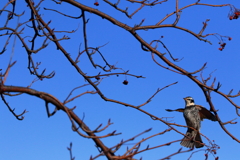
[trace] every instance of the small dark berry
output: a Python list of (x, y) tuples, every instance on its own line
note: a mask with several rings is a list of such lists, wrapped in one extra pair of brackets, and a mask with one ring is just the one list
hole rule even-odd
[(124, 85), (127, 85), (128, 83), (127, 79), (126, 81), (125, 79), (123, 82)]
[(240, 15), (240, 12), (236, 11), (235, 14), (236, 15)]
[(238, 15), (234, 15), (233, 19), (238, 19)]
[(226, 43), (223, 43), (221, 45), (223, 49), (226, 45)]
[(213, 153), (216, 154), (216, 150), (213, 150)]

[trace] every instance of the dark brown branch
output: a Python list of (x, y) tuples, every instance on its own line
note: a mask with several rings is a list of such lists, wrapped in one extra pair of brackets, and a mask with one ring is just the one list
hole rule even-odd
[(127, 7), (125, 10), (121, 9), (117, 6), (119, 4), (120, 0), (118, 0), (118, 2), (114, 4), (107, 0), (102, 0), (105, 2), (116, 9), (117, 10), (123, 13), (129, 18), (131, 18), (128, 13), (127, 11), (128, 9)]
[(231, 120), (226, 122), (222, 123), (222, 125), (231, 124), (237, 124), (237, 122), (232, 122), (238, 118), (235, 118)]
[(69, 149), (70, 155), (70, 160), (75, 160), (75, 157), (73, 157), (72, 152), (72, 142), (70, 142), (70, 147), (67, 147), (68, 151)]
[(159, 92), (166, 88), (172, 86), (170, 85), (174, 85), (178, 83), (179, 82), (175, 82), (173, 83), (168, 85), (160, 89), (159, 87), (156, 92), (144, 103), (136, 107), (139, 108), (143, 106), (150, 102)]
[(204, 65), (199, 69), (193, 72), (188, 72), (189, 75), (195, 74), (199, 72), (203, 71), (203, 68), (204, 70), (207, 64), (207, 63), (208, 62), (204, 63)]
[[(87, 138), (92, 138), (94, 142), (95, 142), (97, 146), (101, 147), (102, 150), (106, 156), (110, 159), (111, 159), (112, 155), (114, 155), (102, 142), (89, 128), (72, 110), (70, 110), (61, 103), (58, 99), (53, 96), (49, 94), (44, 92), (40, 92), (36, 90), (28, 88), (23, 87), (9, 86), (1, 85), (0, 88), (0, 92), (1, 96), (4, 92), (20, 92), (25, 93), (30, 95), (35, 96), (42, 99), (46, 102), (50, 103), (57, 107), (57, 109), (66, 112), (70, 119), (70, 121), (74, 120), (82, 129), (86, 130), (89, 137)], [(105, 136), (110, 136), (115, 135), (115, 132), (113, 132), (111, 133)]]
[(158, 44), (158, 42), (162, 44), (162, 45), (167, 51), (173, 61), (177, 61), (178, 62), (183, 59), (183, 58), (179, 60), (177, 59), (179, 58), (174, 58), (169, 50), (165, 44), (160, 40), (153, 40), (150, 44), (154, 43), (152, 42), (157, 42)]
[(203, 35), (202, 34), (206, 28), (207, 26), (207, 22), (211, 20), (209, 19), (208, 19), (204, 22), (203, 23), (203, 27), (199, 33), (199, 35)]
[(85, 13), (84, 12), (86, 11), (82, 10), (82, 16), (83, 24), (83, 28), (84, 42), (85, 50), (87, 54), (90, 61), (95, 68), (96, 68), (96, 66), (93, 60), (91, 55), (88, 50), (88, 43), (87, 38), (86, 27), (87, 21), (85, 17)]
[(82, 17), (82, 13), (80, 16), (76, 17), (65, 14), (57, 10), (51, 9), (49, 9), (44, 7), (44, 10), (48, 10), (56, 12), (64, 16), (71, 18), (78, 19)]
[[(200, 5), (214, 7), (220, 7), (229, 6), (229, 4), (217, 5), (207, 4), (201, 3), (195, 2), (197, 3), (190, 4), (179, 9), (178, 11), (181, 11), (189, 7), (195, 6), (196, 5)], [(174, 12), (171, 13), (166, 16), (160, 21), (155, 25), (159, 25), (163, 23), (161, 22), (163, 22), (168, 18), (174, 14), (176, 13)]]
[(166, 157), (159, 160), (165, 160), (169, 159), (175, 155), (182, 153), (184, 153), (192, 151), (194, 149), (190, 149), (182, 151), (182, 148), (180, 148), (177, 152), (173, 153)]
[(0, 94), (3, 101), (8, 108), (11, 113), (19, 120), (23, 120), (24, 118), (24, 116), (23, 115), (29, 111), (24, 110), (21, 114), (18, 114), (20, 115), (15, 114), (14, 110), (16, 109), (11, 109), (11, 108), (7, 102), (6, 101), (2, 93)]

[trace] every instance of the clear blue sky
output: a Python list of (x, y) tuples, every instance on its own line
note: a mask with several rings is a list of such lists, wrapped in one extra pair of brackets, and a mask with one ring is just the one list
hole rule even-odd
[[(110, 64), (114, 64), (118, 67), (129, 71), (129, 73), (147, 77), (143, 79), (126, 76), (114, 76), (105, 78), (99, 86), (106, 97), (135, 105), (143, 104), (157, 89), (177, 81), (178, 84), (163, 90), (148, 104), (141, 108), (159, 117), (171, 117), (170, 121), (185, 125), (184, 119), (181, 113), (175, 113), (165, 112), (166, 108), (174, 109), (184, 107), (184, 97), (192, 96), (197, 104), (209, 107), (202, 92), (198, 86), (187, 78), (159, 67), (151, 60), (151, 54), (142, 50), (140, 44), (126, 31), (93, 14), (87, 13), (86, 17), (90, 19), (87, 25), (88, 42), (90, 47), (96, 47), (108, 43), (101, 51)], [(0, 100), (0, 143), (0, 159), (7, 160), (23, 159), (28, 160), (49, 160), (58, 159), (65, 160), (69, 159), (69, 153), (66, 147), (73, 142), (73, 154), (77, 160), (88, 160), (91, 155), (96, 156), (98, 152), (91, 139), (82, 138), (71, 130), (71, 125), (66, 115), (61, 111), (48, 119), (44, 101), (40, 99), (26, 95), (6, 98), (11, 107), (15, 109), (16, 113), (20, 113), (25, 109), (30, 112), (25, 114), (25, 119), (19, 122), (8, 110), (4, 103)], [(203, 74), (206, 78), (211, 72), (215, 71), (212, 75), (222, 84), (221, 91), (227, 94), (233, 87), (235, 95), (240, 87), (239, 77), (240, 47), (240, 20), (234, 20), (230, 21), (228, 17), (229, 7), (216, 8), (204, 6), (196, 6), (184, 10), (178, 25), (198, 33), (202, 27), (202, 22), (210, 18), (207, 28), (204, 33), (216, 33), (232, 37), (232, 41), (226, 41), (227, 45), (223, 51), (219, 51), (218, 39), (211, 35), (207, 39), (211, 41), (212, 45), (199, 40), (187, 33), (173, 28), (165, 28), (138, 32), (148, 43), (163, 36), (163, 41), (175, 58), (184, 59), (176, 64), (191, 72), (197, 70), (207, 61), (208, 65)], [(158, 121), (154, 121), (148, 116), (132, 108), (123, 106), (102, 100), (97, 94), (88, 94), (81, 97), (66, 105), (70, 107), (77, 106), (76, 112), (81, 119), (85, 113), (85, 123), (92, 129), (96, 128), (100, 123), (106, 124), (109, 118), (114, 124), (98, 136), (115, 131), (123, 133), (118, 136), (101, 139), (109, 147), (118, 143), (123, 139), (128, 139), (149, 128), (153, 128), (151, 132), (141, 136), (128, 144), (131, 146), (143, 138), (163, 131), (169, 127)], [(32, 57), (37, 62), (42, 62), (40, 69), (48, 68), (45, 73), (56, 72), (55, 78), (35, 82), (31, 88), (51, 94), (63, 101), (72, 89), (86, 83), (56, 47), (54, 43), (50, 42), (48, 47)], [(52, 21), (50, 26), (60, 31), (79, 29), (73, 34), (66, 34), (72, 39), (60, 42), (73, 57), (77, 56), (79, 48), (83, 51), (83, 44), (82, 19), (71, 19), (60, 15), (54, 12), (44, 10), (43, 7), (55, 9), (72, 16), (79, 16), (81, 11), (65, 3), (58, 5), (50, 1), (44, 1), (40, 12), (45, 21)], [(132, 19), (128, 19), (124, 14), (117, 12), (107, 4), (99, 0), (99, 6), (93, 5), (94, 0), (89, 0), (83, 3), (106, 13), (122, 22), (132, 26), (139, 23), (145, 18), (144, 25), (154, 25), (166, 15), (174, 11), (174, 1), (170, 1), (154, 7), (146, 7), (137, 13)], [(227, 159), (234, 160), (240, 156), (239, 149), (240, 144), (233, 140), (222, 130), (217, 122), (205, 120), (202, 124), (201, 132), (221, 147), (216, 154), (223, 160)], [(12, 67), (5, 85), (27, 86), (36, 78), (27, 70), (27, 54), (17, 39), (13, 57), (13, 61), (18, 62)], [(212, 99), (222, 121), (227, 121), (237, 118), (234, 107), (219, 95), (212, 93)], [(171, 145), (146, 152), (135, 157), (149, 160), (160, 159), (178, 150), (181, 146), (178, 142)], [(143, 148), (148, 145), (153, 146), (181, 139), (182, 135), (172, 131), (154, 138), (142, 144)], [(9, 26), (15, 28), (18, 20), (21, 24), (30, 18), (30, 13), (24, 1), (17, 1), (16, 13), (22, 13), (25, 9), (25, 15), (19, 19), (15, 18), (11, 21)], [(97, 74), (100, 70), (92, 68), (86, 55), (82, 55), (79, 64), (83, 71), (90, 75)], [(0, 68), (4, 70), (7, 66), (12, 53), (13, 37), (6, 51), (1, 57)], [(240, 139), (240, 134), (239, 124), (225, 126), (233, 135)], [(219, 0), (210, 2), (214, 4), (220, 4), (231, 3), (240, 9), (240, 2), (235, 0)], [(119, 7), (124, 8), (128, 6), (130, 13), (140, 6), (125, 2), (121, 2)], [(172, 157), (172, 160), (186, 159), (190, 156), (188, 152)], [(90, 86), (74, 91), (74, 95), (93, 90)], [(193, 160), (204, 159), (204, 151), (193, 154)], [(5, 24), (6, 13), (4, 12), (0, 17), (1, 28)], [(190, 4), (196, 1), (192, 0), (188, 2), (179, 2), (180, 7)], [(33, 32), (26, 26), (23, 37)], [(96, 55), (95, 59), (97, 63), (104, 64)], [(122, 153), (127, 149), (125, 145), (117, 154)], [(1, 1), (1, 9), (9, 1)], [(240, 105), (240, 99), (235, 97), (234, 102)], [(164, 23), (171, 23), (175, 19), (171, 18)], [(0, 42), (5, 42), (6, 37), (0, 37)], [(129, 85), (121, 84), (127, 78)], [(37, 46), (41, 45), (43, 39), (39, 39)], [(185, 132), (186, 128), (178, 128), (181, 132)], [(160, 45), (159, 51), (166, 52)], [(215, 159), (210, 154), (208, 159)], [(207, 3), (207, 0), (202, 0), (201, 3)], [(64, 34), (59, 34), (59, 39)], [(100, 160), (106, 160), (103, 156)], [(204, 143), (208, 141), (203, 138)], [(160, 59), (161, 64), (165, 65)]]

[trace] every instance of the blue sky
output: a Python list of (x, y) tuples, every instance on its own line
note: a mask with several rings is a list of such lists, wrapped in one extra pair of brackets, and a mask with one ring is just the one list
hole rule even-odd
[[(209, 107), (200, 88), (188, 78), (161, 68), (152, 61), (151, 54), (142, 50), (139, 42), (126, 31), (91, 13), (86, 13), (86, 17), (90, 19), (87, 24), (88, 44), (92, 47), (106, 45), (100, 49), (103, 54), (110, 64), (114, 64), (118, 67), (132, 74), (141, 75), (147, 78), (138, 78), (120, 75), (119, 77), (113, 76), (104, 79), (99, 86), (106, 97), (135, 105), (139, 105), (145, 102), (158, 89), (175, 82), (179, 83), (161, 91), (152, 101), (141, 108), (158, 117), (173, 117), (168, 119), (184, 126), (186, 124), (181, 113), (165, 112), (166, 108), (174, 109), (184, 107), (184, 97), (192, 96), (197, 104)], [(204, 6), (196, 6), (184, 10), (178, 25), (198, 33), (202, 27), (202, 22), (209, 18), (208, 26), (204, 33), (218, 33), (222, 35), (232, 37), (232, 41), (226, 41), (227, 45), (223, 51), (219, 51), (218, 39), (213, 35), (206, 38), (211, 41), (212, 45), (199, 40), (187, 33), (173, 28), (165, 28), (137, 32), (145, 41), (150, 42), (163, 36), (162, 40), (174, 56), (179, 59), (183, 58), (177, 65), (191, 72), (197, 70), (207, 61), (208, 64), (202, 75), (206, 77), (211, 73), (222, 84), (221, 91), (227, 93), (233, 88), (235, 89), (233, 93), (237, 93), (240, 87), (239, 76), (240, 24), (239, 20), (229, 20), (228, 15), (230, 8), (226, 7), (216, 8)], [(72, 131), (70, 122), (65, 114), (61, 110), (48, 119), (43, 100), (27, 95), (6, 97), (10, 106), (15, 109), (16, 113), (21, 113), (24, 109), (28, 110), (23, 121), (18, 121), (8, 110), (1, 100), (0, 105), (0, 129), (1, 133), (0, 144), (1, 159), (13, 160), (18, 159), (32, 160), (69, 159), (69, 153), (66, 147), (73, 142), (73, 154), (77, 160), (89, 159), (91, 155), (96, 156), (98, 152), (92, 140), (81, 137)], [(96, 128), (100, 123), (106, 124), (109, 118), (114, 124), (98, 135), (104, 135), (115, 130), (122, 135), (101, 139), (109, 147), (115, 145), (121, 141), (130, 138), (152, 127), (152, 131), (141, 136), (128, 144), (132, 146), (141, 139), (168, 129), (166, 125), (158, 121), (154, 121), (148, 116), (132, 108), (123, 106), (102, 100), (98, 94), (87, 94), (67, 104), (70, 108), (76, 106), (75, 112), (81, 118), (85, 115), (84, 122), (92, 129)], [(63, 102), (73, 88), (87, 83), (75, 70), (60, 51), (56, 50), (55, 44), (51, 41), (48, 47), (32, 57), (37, 62), (41, 62), (40, 70), (47, 68), (46, 73), (56, 72), (54, 78), (35, 82), (31, 88), (51, 94)], [(83, 51), (83, 44), (82, 19), (71, 19), (60, 15), (54, 12), (42, 9), (44, 7), (54, 9), (73, 16), (79, 16), (81, 11), (65, 3), (58, 5), (50, 1), (44, 1), (40, 12), (45, 22), (52, 20), (50, 27), (57, 28), (54, 30), (70, 30), (79, 29), (73, 34), (66, 34), (72, 39), (60, 42), (72, 56), (76, 58), (79, 48)], [(92, 5), (95, 1), (90, 0), (82, 3), (108, 14), (129, 26), (133, 26), (145, 18), (143, 25), (154, 25), (166, 15), (174, 11), (174, 1), (170, 1), (154, 7), (146, 7), (140, 11), (131, 19), (127, 18), (124, 14), (116, 11), (103, 1), (99, 1), (99, 6)], [(205, 120), (202, 124), (201, 132), (221, 147), (216, 154), (222, 159), (230, 159), (235, 160), (239, 155), (239, 144), (225, 133), (217, 122)], [(5, 85), (27, 86), (36, 78), (27, 70), (27, 54), (19, 40), (16, 40), (13, 61), (18, 61), (11, 69)], [(234, 107), (222, 97), (212, 92), (212, 100), (223, 122), (237, 118)], [(178, 142), (168, 146), (145, 152), (134, 157), (151, 160), (163, 158), (176, 151), (181, 147)], [(182, 135), (172, 131), (162, 135), (158, 136), (142, 144), (143, 149), (149, 143), (150, 147), (176, 140), (182, 139)], [(18, 22), (24, 22), (30, 18), (30, 13), (24, 1), (17, 1), (16, 12), (21, 14), (25, 9), (25, 15), (19, 19), (15, 18), (10, 22), (9, 26), (15, 28)], [(83, 71), (90, 75), (98, 74), (100, 70), (92, 67), (86, 55), (82, 54), (79, 65)], [(0, 68), (5, 70), (12, 54), (13, 39), (11, 39), (6, 52), (1, 57)], [(225, 127), (235, 136), (240, 139), (239, 134), (239, 124), (229, 125)], [(214, 0), (211, 4), (220, 4), (231, 3), (240, 9), (240, 3), (234, 0)], [(128, 2), (121, 2), (119, 7), (124, 8), (128, 5), (130, 13), (140, 6)], [(189, 152), (172, 157), (172, 160), (186, 159), (190, 156)], [(89, 85), (76, 91), (73, 95), (77, 95), (83, 92), (94, 90)], [(193, 160), (204, 159), (204, 150), (193, 155)], [(6, 12), (0, 16), (1, 28), (5, 23)], [(196, 1), (179, 2), (180, 8)], [(33, 33), (26, 26), (23, 37)], [(123, 154), (128, 145), (124, 145), (117, 154)], [(97, 63), (104, 64), (97, 55), (95, 59)], [(170, 17), (165, 23), (172, 23), (174, 19)], [(39, 38), (37, 46), (42, 44), (43, 39)], [(159, 46), (158, 51), (166, 52), (164, 48)], [(127, 78), (129, 85), (121, 84)], [(183, 134), (187, 128), (178, 128)], [(6, 4), (6, 0), (1, 3), (1, 9)], [(0, 37), (1, 42), (5, 42), (6, 37)], [(235, 98), (233, 102), (240, 103), (239, 98)], [(166, 66), (159, 58), (158, 62)], [(215, 159), (210, 154), (208, 159)], [(207, 0), (202, 0), (201, 3), (207, 3)], [(106, 160), (104, 156), (99, 160)], [(58, 34), (59, 39), (63, 34)], [(203, 138), (204, 143), (208, 141)]]

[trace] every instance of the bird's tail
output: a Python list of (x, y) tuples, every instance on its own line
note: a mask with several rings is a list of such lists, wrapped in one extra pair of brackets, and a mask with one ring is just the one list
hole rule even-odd
[(185, 147), (190, 148), (194, 148), (194, 145), (196, 148), (200, 148), (204, 146), (202, 143), (203, 143), (199, 132), (197, 131), (187, 131), (186, 135), (185, 136), (182, 140), (180, 144)]

